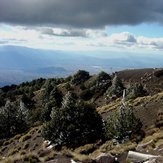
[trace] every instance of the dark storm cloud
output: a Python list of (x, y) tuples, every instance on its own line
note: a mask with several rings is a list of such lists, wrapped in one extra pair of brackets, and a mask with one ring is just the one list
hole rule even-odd
[(120, 25), (124, 24), (133, 25), (145, 22), (152, 22), (163, 23), (163, 0), (0, 0), (0, 22), (20, 24), (35, 25), (43, 25), (47, 24), (52, 25), (58, 25), (78, 27), (92, 28), (103, 27), (107, 25)]
[(54, 30), (50, 28), (45, 28), (47, 29), (41, 29), (41, 33), (44, 34), (52, 36), (56, 36), (69, 37), (88, 37), (88, 36), (85, 30), (71, 29), (67, 30), (63, 30), (58, 33), (54, 31)]

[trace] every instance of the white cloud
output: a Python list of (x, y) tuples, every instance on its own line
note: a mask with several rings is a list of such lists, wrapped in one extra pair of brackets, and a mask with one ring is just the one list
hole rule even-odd
[(0, 24), (0, 44), (2, 45), (6, 44), (9, 45), (13, 45), (26, 46), (36, 48), (41, 48), (59, 50), (77, 50), (75, 51), (84, 50), (115, 50), (122, 51), (126, 50), (147, 51), (151, 50), (156, 51), (158, 50), (161, 51), (163, 50), (163, 38), (150, 38), (142, 36), (134, 36), (134, 34), (127, 32), (115, 33), (108, 37), (107, 33), (106, 29), (100, 30), (94, 29), (79, 29), (65, 28), (61, 28), (39, 27), (31, 28), (33, 27), (28, 28), (21, 26), (14, 26), (4, 25)]
[(163, 38), (147, 38), (142, 36), (137, 38), (138, 46), (142, 48), (147, 48), (159, 50), (163, 50)]
[(114, 41), (113, 42), (117, 43), (115, 42), (119, 43), (117, 42), (123, 42), (121, 43), (125, 42), (126, 44), (126, 42), (131, 43), (135, 43), (136, 41), (136, 39), (134, 35), (128, 32), (123, 32), (121, 33), (112, 34), (110, 38), (110, 39)]

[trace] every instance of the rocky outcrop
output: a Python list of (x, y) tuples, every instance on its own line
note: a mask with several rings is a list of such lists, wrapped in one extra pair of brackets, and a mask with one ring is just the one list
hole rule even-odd
[(96, 163), (114, 163), (115, 159), (115, 157), (110, 154), (103, 153), (100, 155), (95, 159)]

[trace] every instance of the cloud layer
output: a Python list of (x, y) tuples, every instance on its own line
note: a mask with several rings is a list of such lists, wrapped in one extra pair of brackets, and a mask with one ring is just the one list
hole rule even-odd
[[(163, 37), (157, 38), (153, 38), (141, 36), (136, 36), (132, 33), (127, 32), (115, 33), (111, 35), (107, 35), (104, 29), (99, 30), (95, 29), (94, 30), (88, 29), (55, 28), (45, 27), (41, 27), (29, 28), (22, 26), (5, 26), (5, 28), (0, 28), (0, 45), (18, 45), (31, 47), (36, 48), (42, 48), (58, 50), (87, 50), (106, 50), (108, 51), (114, 49), (122, 51), (124, 50), (139, 51), (145, 50), (146, 51), (163, 51)], [(7, 31), (2, 29), (6, 29), (7, 27)], [(69, 39), (65, 39), (66, 36)]]
[(99, 37), (103, 37), (107, 36), (107, 33), (105, 31), (99, 30), (84, 29), (68, 28), (55, 28), (45, 27), (41, 27), (37, 29), (39, 30), (37, 31), (39, 31), (43, 34), (51, 36), (66, 37), (79, 37), (83, 38), (96, 37), (94, 38)]
[(80, 28), (82, 27), (87, 28), (98, 28), (103, 27), (107, 25), (120, 25), (124, 24), (133, 25), (141, 23), (146, 22), (146, 23), (151, 22), (163, 23), (163, 9), (162, 11), (163, 1), (161, 0), (101, 0), (9, 0), (0, 0), (0, 22), (7, 23), (21, 24), (32, 25), (43, 25), (47, 24), (49, 25), (70, 26)]

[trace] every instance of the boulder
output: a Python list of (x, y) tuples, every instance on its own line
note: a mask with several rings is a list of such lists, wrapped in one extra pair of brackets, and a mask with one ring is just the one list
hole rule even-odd
[(95, 163), (114, 163), (115, 159), (114, 156), (113, 156), (110, 154), (103, 153), (101, 154), (97, 157), (95, 161), (97, 162)]
[(141, 162), (145, 162), (146, 160), (146, 163), (147, 163), (147, 161), (150, 163), (151, 160), (151, 163), (154, 163), (152, 161), (158, 160), (163, 158), (160, 156), (153, 155), (140, 153), (138, 152), (129, 151), (128, 154), (126, 162), (129, 161), (134, 163)]

